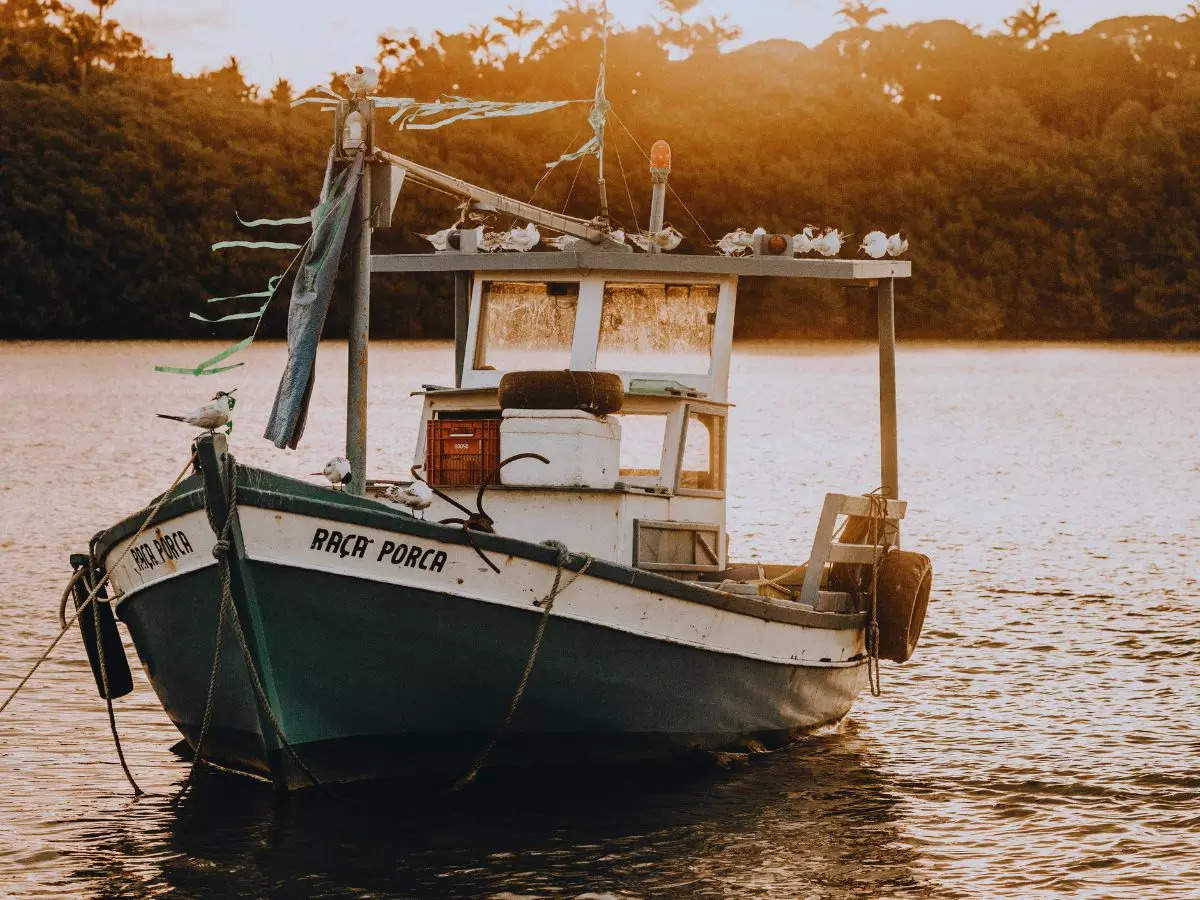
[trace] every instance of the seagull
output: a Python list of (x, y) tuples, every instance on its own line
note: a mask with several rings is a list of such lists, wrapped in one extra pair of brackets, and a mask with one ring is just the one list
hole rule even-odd
[(908, 250), (909, 243), (906, 237), (905, 239), (899, 231), (887, 238), (887, 254), (893, 257), (897, 257), (903, 254)]
[(403, 506), (413, 511), (424, 511), (432, 504), (434, 497), (432, 489), (424, 482), (418, 479), (407, 486), (397, 485), (390, 485), (386, 492), (386, 496), (388, 500)]
[(379, 73), (377, 69), (356, 65), (354, 73), (347, 76), (345, 80), (348, 88), (353, 95), (361, 95), (369, 93), (377, 89), (379, 78)]
[(478, 250), (485, 252), (494, 252), (502, 248), (504, 237), (504, 233), (492, 231), (484, 229), (482, 238), (478, 244)]
[(352, 476), (351, 464), (347, 458), (339, 456), (329, 460), (322, 471), (317, 473), (309, 473), (313, 475), (324, 475), (336, 489), (350, 483)]
[(751, 250), (753, 235), (739, 227), (736, 231), (725, 234), (715, 245), (720, 252), (728, 256), (743, 255)]
[(211, 433), (223, 426), (228, 426), (226, 433), (231, 433), (232, 429), (231, 414), (236, 402), (232, 395), (236, 388), (229, 392), (218, 391), (209, 403), (194, 410), (186, 415), (156, 414), (158, 417), (181, 422), (204, 429)]
[(889, 240), (885, 233), (881, 231), (876, 230), (868, 233), (864, 238), (859, 248), (860, 250), (873, 259), (880, 259), (888, 252)]
[(813, 249), (826, 257), (832, 257), (838, 254), (847, 235), (843, 234), (835, 228), (827, 228), (820, 237), (816, 238), (812, 243)]
[(796, 255), (808, 253), (813, 251), (814, 230), (812, 225), (806, 225), (801, 231), (793, 236), (793, 250)]
[(535, 225), (531, 221), (523, 228), (513, 228), (502, 238), (501, 249), (508, 250), (515, 250), (519, 252), (526, 252), (534, 248), (539, 242), (541, 238), (540, 233)]
[(653, 246), (661, 250), (670, 251), (676, 248), (683, 239), (682, 233), (672, 226), (668, 225), (664, 228), (654, 233), (638, 233), (629, 235), (630, 240), (642, 250), (647, 251)]
[(561, 251), (570, 249), (579, 242), (579, 239), (569, 235), (557, 235), (546, 240), (545, 243), (554, 248)]
[(451, 249), (449, 242), (450, 235), (458, 229), (454, 226), (443, 229), (432, 234), (420, 234), (418, 235), (431, 243), (435, 250), (444, 251)]

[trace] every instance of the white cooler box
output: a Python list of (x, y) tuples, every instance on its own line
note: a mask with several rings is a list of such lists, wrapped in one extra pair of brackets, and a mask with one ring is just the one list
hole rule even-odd
[(620, 425), (617, 419), (605, 416), (598, 417), (579, 410), (547, 409), (504, 409), (500, 429), (500, 459), (520, 453), (538, 453), (550, 461), (549, 466), (537, 460), (518, 460), (501, 469), (502, 485), (529, 487), (584, 487), (604, 489), (612, 488), (618, 479), (620, 458)]

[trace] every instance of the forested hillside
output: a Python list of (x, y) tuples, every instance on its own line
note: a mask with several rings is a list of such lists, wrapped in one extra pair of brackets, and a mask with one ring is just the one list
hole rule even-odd
[[(706, 242), (738, 227), (795, 230), (807, 223), (836, 226), (859, 237), (875, 228), (908, 232), (915, 276), (901, 291), (900, 329), (905, 336), (973, 338), (1200, 338), (1200, 17), (1121, 17), (1069, 35), (1022, 12), (1010, 21), (1010, 34), (985, 35), (952, 21), (875, 28), (867, 4), (847, 4), (848, 26), (814, 49), (781, 39), (722, 53), (737, 25), (726, 21), (693, 22), (688, 0), (667, 4), (660, 25), (624, 30), (615, 22), (608, 46), (609, 129), (606, 175), (613, 218), (630, 230), (646, 225), (650, 191), (642, 147), (666, 137), (675, 152), (672, 184), (687, 207), (670, 197), (667, 218), (688, 236), (679, 252), (712, 252)], [(258, 250), (209, 251), (213, 240), (265, 237), (241, 228), (234, 217), (304, 215), (316, 197), (330, 135), (330, 117), (313, 106), (290, 107), (293, 85), (248, 86), (234, 61), (204, 76), (182, 77), (117, 24), (110, 0), (81, 13), (52, 0), (5, 0), (0, 15), (0, 337), (239, 337), (246, 322), (210, 327), (187, 318), (211, 296), (257, 290), (287, 263), (288, 254)], [(495, 99), (589, 98), (594, 88), (601, 22), (598, 8), (573, 0), (546, 24), (507, 14), (463, 34), (381, 36), (382, 94), (431, 100), (448, 93)], [(480, 184), (527, 199), (548, 162), (587, 139), (586, 106), (580, 103), (533, 117), (460, 123), (437, 131), (397, 133), (378, 120), (384, 146)], [(744, 337), (860, 336), (868, 301), (859, 293), (747, 281), (742, 291), (739, 331)], [(372, 330), (379, 336), (444, 336), (450, 330), (448, 286), (437, 276), (418, 283), (377, 276)], [(377, 232), (377, 247), (421, 249), (416, 233), (446, 226), (455, 216), (450, 199), (413, 187), (402, 195), (393, 230)], [(534, 201), (588, 217), (596, 213), (595, 158), (550, 171)], [(269, 313), (264, 334), (283, 334), (284, 296)], [(301, 226), (277, 231), (279, 239), (304, 240)], [(329, 329), (340, 330), (345, 303), (336, 303)]]

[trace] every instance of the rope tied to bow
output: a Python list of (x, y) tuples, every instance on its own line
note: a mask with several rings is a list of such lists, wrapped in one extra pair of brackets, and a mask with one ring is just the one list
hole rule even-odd
[(211, 551), (217, 560), (220, 573), (220, 593), (213, 655), (201, 726), (188, 774), (172, 802), (178, 803), (192, 787), (195, 773), (203, 755), (203, 748), (212, 722), (216, 686), (220, 665), (222, 638), (227, 618), (239, 643), (252, 690), (280, 745), (292, 761), (315, 787), (322, 783), (305, 764), (286, 738), (281, 725), (267, 697), (233, 599), (231, 551), (233, 547), (232, 535), (238, 507), (237, 492), (238, 470), (233, 454), (226, 454), (223, 479), (226, 489), (224, 521), (218, 523), (213, 516), (214, 505), (206, 500), (205, 507), (207, 516), (217, 538)]
[(594, 559), (589, 554), (581, 554), (585, 563), (564, 582), (563, 576), (572, 553), (565, 544), (556, 540), (545, 540), (542, 544), (556, 550), (556, 568), (554, 580), (548, 593), (538, 600), (533, 601), (533, 605), (542, 611), (525, 665), (503, 721), (478, 755), (467, 772), (454, 783), (451, 789), (454, 793), (461, 790), (474, 780), (492, 752), (506, 734), (515, 716), (528, 684), (536, 660), (540, 652), (549, 618), (556, 598), (588, 570)]

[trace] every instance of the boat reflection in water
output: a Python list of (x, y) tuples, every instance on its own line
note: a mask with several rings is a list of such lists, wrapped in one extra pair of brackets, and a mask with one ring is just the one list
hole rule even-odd
[(104, 861), (103, 875), (92, 865), (78, 870), (78, 883), (105, 895), (164, 891), (256, 897), (287, 890), (306, 893), (486, 896), (500, 893), (569, 896), (590, 891), (646, 895), (700, 891), (748, 896), (776, 893), (786, 884), (792, 896), (876, 896), (921, 886), (913, 844), (902, 831), (903, 807), (882, 775), (875, 756), (883, 749), (848, 721), (840, 729), (807, 738), (788, 752), (756, 757), (750, 765), (727, 773), (701, 767), (484, 772), (469, 793), (422, 792), (410, 782), (380, 782), (298, 792), (283, 805), (251, 782), (210, 773), (177, 807), (153, 797), (135, 817), (117, 814), (113, 831), (97, 835), (94, 858)]

